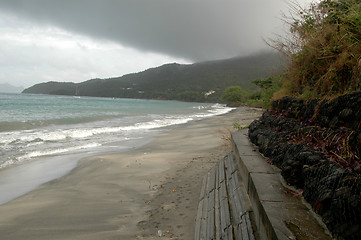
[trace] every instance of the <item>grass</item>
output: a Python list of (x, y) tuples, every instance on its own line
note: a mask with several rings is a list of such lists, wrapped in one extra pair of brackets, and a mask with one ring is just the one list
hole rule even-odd
[(286, 95), (308, 99), (317, 98), (328, 98), (343, 94), (361, 90), (361, 3), (359, 0), (337, 1), (324, 0), (317, 3), (312, 3), (308, 9), (301, 8), (299, 4), (295, 3), (290, 5), (291, 16), (285, 16), (285, 22), (289, 25), (290, 33), (288, 37), (279, 37), (278, 39), (269, 41), (269, 45), (283, 53), (290, 58), (290, 63), (288, 68), (284, 74), (284, 79), (281, 89), (274, 94), (274, 98), (280, 98)]

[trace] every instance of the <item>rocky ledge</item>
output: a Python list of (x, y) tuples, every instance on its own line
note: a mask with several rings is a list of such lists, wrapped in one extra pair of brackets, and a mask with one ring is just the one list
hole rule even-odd
[(281, 173), (287, 183), (303, 190), (303, 196), (320, 216), (334, 237), (338, 239), (361, 239), (361, 164), (360, 160), (361, 138), (361, 92), (341, 96), (331, 100), (319, 100), (305, 101), (289, 97), (285, 97), (272, 103), (272, 109), (264, 113), (260, 119), (254, 121), (249, 127), (249, 136), (252, 142), (259, 146), (259, 151), (267, 157), (269, 163), (274, 165), (281, 169)]

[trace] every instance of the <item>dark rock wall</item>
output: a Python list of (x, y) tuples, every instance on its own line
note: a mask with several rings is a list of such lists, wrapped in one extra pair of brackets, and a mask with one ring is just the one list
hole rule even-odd
[(283, 113), (289, 117), (298, 119), (302, 121), (311, 121), (322, 127), (328, 127), (332, 128), (339, 127), (346, 127), (357, 131), (361, 129), (361, 92), (351, 94), (343, 95), (337, 98), (330, 100), (314, 100), (306, 102), (306, 101), (289, 97), (285, 97), (272, 103), (272, 110), (278, 113)]
[[(249, 127), (249, 136), (252, 142), (259, 146), (259, 151), (269, 158), (269, 162), (281, 168), (281, 174), (288, 183), (303, 190), (303, 196), (311, 205), (315, 212), (319, 214), (334, 236), (339, 239), (361, 239), (361, 172), (359, 155), (361, 147), (361, 92), (342, 96), (332, 100), (326, 101), (313, 100), (308, 102), (288, 97), (273, 102), (271, 110), (264, 113), (260, 119), (254, 121)], [(340, 149), (346, 152), (353, 152), (355, 157), (351, 163), (343, 164), (342, 160), (336, 159), (338, 154), (330, 156), (327, 152), (340, 147), (341, 136), (345, 136), (343, 142), (347, 140), (346, 149)], [(329, 142), (327, 146), (321, 141), (324, 139)], [(313, 140), (303, 141), (308, 138)]]

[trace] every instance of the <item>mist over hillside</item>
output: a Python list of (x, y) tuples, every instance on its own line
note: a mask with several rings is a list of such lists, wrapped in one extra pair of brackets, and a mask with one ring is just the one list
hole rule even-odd
[(20, 93), (25, 89), (22, 87), (17, 87), (7, 83), (0, 83), (0, 92), (3, 93)]
[[(103, 79), (92, 79), (81, 83), (59, 82), (50, 82), (37, 84), (24, 90), (23, 93), (86, 96), (105, 97), (128, 98), (177, 100), (185, 101), (220, 102), (220, 96), (227, 87), (235, 85), (240, 86), (245, 89), (251, 90), (256, 89), (256, 85), (250, 83), (255, 79), (267, 77), (280, 71), (282, 64), (282, 58), (279, 54), (272, 52), (268, 52), (252, 56), (213, 61), (204, 62), (187, 65), (174, 63), (166, 64), (159, 67), (153, 68), (137, 73), (133, 73), (118, 77)], [(212, 95), (207, 93), (212, 90)]]

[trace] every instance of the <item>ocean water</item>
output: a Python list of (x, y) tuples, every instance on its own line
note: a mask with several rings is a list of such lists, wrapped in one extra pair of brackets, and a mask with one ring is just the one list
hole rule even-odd
[(88, 156), (126, 151), (136, 148), (149, 142), (155, 134), (178, 125), (229, 112), (231, 109), (218, 104), (192, 103), (169, 101), (100, 98), (18, 94), (0, 94), (0, 206), (34, 189), (42, 184), (65, 175), (75, 168), (79, 160)]
[(45, 161), (57, 158), (61, 163), (61, 159), (69, 159), (69, 156), (75, 156), (94, 155), (98, 153), (105, 153), (125, 151), (136, 147), (149, 141), (151, 137), (163, 130), (177, 125), (229, 112), (231, 109), (219, 104), (191, 103), (169, 101), (101, 98), (21, 94), (0, 94), (0, 169), (5, 169), (35, 161)]

